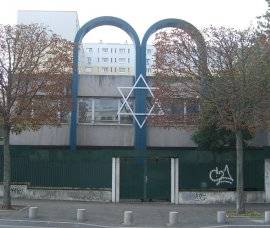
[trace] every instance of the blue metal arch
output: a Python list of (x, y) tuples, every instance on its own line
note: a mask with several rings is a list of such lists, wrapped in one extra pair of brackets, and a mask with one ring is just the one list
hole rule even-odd
[[(194, 40), (195, 41), (198, 48), (199, 56), (199, 68), (201, 75), (208, 75), (207, 60), (207, 55), (205, 42), (203, 37), (199, 30), (194, 26), (188, 22), (180, 19), (170, 18), (166, 19), (164, 19), (159, 21), (155, 23), (151, 26), (149, 27), (144, 36), (141, 45), (141, 51), (140, 55), (141, 67), (142, 68), (141, 72), (144, 77), (146, 76), (146, 50), (147, 42), (150, 36), (157, 31), (161, 29), (171, 27), (175, 28), (179, 28), (183, 30), (191, 36)], [(141, 134), (137, 136), (139, 141), (144, 142), (143, 146), (146, 147), (146, 126), (141, 130)], [(136, 102), (137, 107), (141, 110), (135, 110), (138, 112), (144, 112), (146, 94), (143, 94), (144, 98), (139, 98), (145, 102), (141, 104), (139, 100), (137, 104)]]
[(127, 33), (135, 44), (136, 56), (136, 63), (135, 74), (136, 78), (141, 74), (140, 57), (140, 41), (138, 36), (136, 32), (131, 25), (130, 25), (125, 21), (121, 19), (116, 17), (106, 16), (102, 16), (89, 21), (80, 28), (75, 37), (74, 43), (73, 56), (73, 64), (72, 87), (72, 108), (70, 128), (69, 141), (71, 151), (76, 149), (77, 141), (77, 105), (78, 87), (79, 81), (78, 68), (79, 46), (81, 43), (84, 36), (91, 30), (97, 27), (105, 25), (109, 25), (117, 27), (121, 29)]
[(150, 26), (146, 32), (143, 38), (141, 46), (141, 56), (142, 74), (146, 76), (146, 48), (147, 42), (150, 36), (157, 31), (161, 29), (170, 27), (177, 28), (181, 29), (191, 36), (196, 43), (196, 44), (198, 48), (200, 65), (200, 69), (202, 74), (208, 74), (207, 61), (207, 55), (205, 42), (203, 37), (199, 30), (194, 26), (190, 23), (184, 20), (173, 18), (167, 18), (169, 19), (164, 19), (157, 22)]

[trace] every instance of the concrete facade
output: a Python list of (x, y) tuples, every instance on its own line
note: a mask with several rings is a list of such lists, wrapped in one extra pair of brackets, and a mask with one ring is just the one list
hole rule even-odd
[[(28, 184), (23, 184), (19, 185), (11, 185), (11, 194), (12, 198), (28, 199), (57, 200), (82, 201), (86, 201), (113, 202), (119, 202), (119, 192), (116, 194), (118, 198), (112, 197), (112, 189), (83, 189), (69, 188), (71, 189), (63, 188), (31, 188), (26, 185)], [(236, 193), (232, 191), (179, 191), (178, 202), (172, 202), (175, 204), (217, 204), (234, 203), (236, 198)], [(262, 191), (247, 191), (246, 194), (246, 203), (261, 203), (270, 202), (266, 200), (266, 193)], [(0, 197), (4, 196), (3, 195), (3, 185), (0, 185)]]
[(69, 127), (67, 124), (64, 124), (59, 127), (52, 127), (44, 126), (40, 129), (36, 131), (25, 131), (20, 134), (16, 135), (17, 134), (11, 134), (10, 139), (10, 144), (13, 145), (53, 145), (55, 146), (68, 145)]
[[(121, 95), (116, 87), (131, 87), (134, 83), (134, 74), (135, 54), (134, 45), (126, 42), (122, 44), (110, 43), (101, 43), (85, 43), (80, 50), (80, 66), (79, 89), (78, 94), (79, 98), (107, 99), (109, 98), (121, 100)], [(134, 146), (134, 127), (131, 122), (127, 123), (121, 123), (121, 121), (110, 123), (95, 123), (93, 117), (91, 123), (83, 123), (78, 120), (78, 145), (89, 146)], [(80, 27), (77, 12), (75, 11), (50, 11), (28, 10), (20, 10), (18, 13), (17, 22), (25, 24), (37, 23), (48, 27), (57, 34), (68, 40), (73, 41), (76, 34)], [(65, 123), (57, 127), (50, 127), (44, 126), (40, 130), (33, 132), (24, 132), (19, 135), (11, 135), (11, 145), (68, 145), (69, 129), (69, 123)], [(196, 145), (191, 139), (192, 134), (196, 128), (183, 129), (155, 127), (149, 126), (147, 133), (147, 146), (152, 147), (195, 147)], [(250, 141), (250, 146), (270, 146), (270, 132), (263, 130), (258, 130), (254, 139)], [(151, 70), (154, 60), (155, 50), (153, 46), (147, 44), (146, 53), (146, 67)], [(151, 75), (151, 71), (146, 70), (146, 75)], [(119, 68), (125, 68), (125, 71), (120, 72)], [(151, 85), (151, 77), (147, 77)], [(91, 72), (87, 71), (92, 68)], [(61, 26), (64, 24), (69, 26)], [(102, 140), (106, 137), (106, 141)]]
[[(236, 192), (230, 191), (210, 191), (180, 191), (179, 194), (179, 204), (211, 204), (215, 203), (217, 204), (230, 203), (234, 203), (236, 198)], [(249, 203), (262, 203), (266, 202), (265, 196), (265, 192), (261, 191), (248, 191), (250, 192), (246, 192), (246, 202)]]
[[(110, 123), (82, 123), (78, 122), (78, 137), (77, 141), (79, 146), (134, 146), (134, 124)], [(134, 82), (134, 77), (119, 75), (88, 75), (82, 74), (79, 79), (79, 98), (92, 98), (99, 99), (106, 98), (121, 99), (121, 95), (116, 87), (131, 87)], [(64, 123), (57, 127), (51, 127), (45, 126), (37, 131), (26, 131), (18, 135), (11, 135), (10, 141), (12, 145), (68, 145), (69, 129), (69, 123)], [(152, 147), (196, 147), (196, 144), (192, 141), (191, 137), (196, 128), (191, 126), (188, 128), (181, 129), (172, 127), (168, 128), (148, 126), (147, 135), (147, 146)], [(266, 130), (261, 130), (256, 133), (255, 139), (251, 140), (250, 145), (255, 146), (270, 146), (270, 139), (269, 134)]]
[[(58, 189), (48, 188), (30, 188), (29, 189), (27, 185), (12, 185), (11, 188), (11, 197), (14, 198), (28, 199), (57, 200), (65, 200), (88, 201), (95, 201), (110, 202), (111, 200), (111, 190), (109, 189), (100, 189), (96, 190), (90, 189), (74, 189), (76, 188), (70, 189), (62, 189), (56, 188)], [(3, 185), (0, 185), (0, 197), (3, 197)]]

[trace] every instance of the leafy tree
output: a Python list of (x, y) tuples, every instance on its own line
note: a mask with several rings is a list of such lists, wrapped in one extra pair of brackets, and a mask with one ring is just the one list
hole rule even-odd
[(68, 113), (70, 100), (67, 91), (70, 84), (72, 61), (72, 45), (69, 41), (62, 39), (45, 28), (32, 23), (32, 25), (17, 25), (13, 26), (7, 25), (0, 25), (0, 113), (4, 135), (4, 169), (3, 182), (4, 190), (3, 203), (2, 207), (6, 209), (11, 209), (10, 185), (11, 179), (11, 164), (10, 147), (9, 142), (11, 133), (18, 134), (25, 130), (37, 130), (43, 125), (57, 125), (61, 122), (60, 117)]
[[(184, 127), (189, 123), (196, 123), (210, 128), (214, 126), (218, 129), (223, 129), (234, 134), (236, 144), (237, 164), (237, 184), (236, 188), (237, 194), (236, 204), (237, 214), (245, 211), (245, 202), (243, 170), (243, 130), (248, 131), (253, 134), (258, 128), (267, 126), (267, 120), (269, 119), (270, 89), (270, 73), (269, 69), (270, 49), (270, 40), (265, 37), (258, 37), (256, 32), (251, 29), (243, 31), (232, 29), (211, 27), (204, 31), (208, 61), (207, 66), (209, 71), (202, 74), (199, 67), (200, 67), (199, 49), (189, 34), (179, 29), (173, 29), (169, 31), (163, 31), (157, 34), (155, 39), (156, 55), (155, 73), (154, 84), (159, 88), (156, 93), (157, 98), (159, 99), (166, 113), (166, 105), (176, 98), (182, 99), (191, 98), (193, 99), (198, 98), (200, 105), (200, 110), (197, 114), (180, 113), (182, 121), (182, 127)], [(165, 114), (164, 117), (172, 121), (164, 121), (161, 116), (151, 121), (159, 125), (166, 125), (170, 122), (171, 126), (176, 126), (174, 119)]]
[(266, 0), (266, 2), (268, 6), (268, 8), (265, 14), (261, 16), (258, 17), (257, 26), (258, 31), (261, 35), (262, 34), (269, 36), (270, 34), (270, 0)]
[[(225, 128), (219, 128), (215, 125), (211, 125), (213, 126), (209, 126), (199, 127), (197, 131), (196, 130), (192, 136), (192, 140), (197, 144), (199, 148), (208, 150), (215, 151), (226, 148), (226, 147), (230, 148), (235, 147), (235, 138), (234, 133), (229, 130)], [(252, 135), (246, 130), (242, 132), (243, 134), (243, 138), (244, 142), (249, 140), (252, 139)], [(247, 145), (247, 143), (243, 145)]]

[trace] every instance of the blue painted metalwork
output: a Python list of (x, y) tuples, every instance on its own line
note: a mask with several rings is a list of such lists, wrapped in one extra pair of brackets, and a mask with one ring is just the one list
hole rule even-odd
[[(70, 147), (72, 150), (76, 149), (77, 139), (77, 102), (79, 78), (78, 75), (78, 60), (79, 46), (83, 38), (90, 30), (103, 25), (109, 25), (117, 27), (125, 31), (132, 39), (135, 45), (136, 57), (135, 81), (141, 73), (146, 78), (146, 47), (149, 37), (155, 32), (160, 29), (168, 27), (173, 27), (182, 29), (189, 34), (190, 34), (197, 44), (200, 57), (200, 67), (202, 72), (207, 74), (207, 60), (204, 40), (198, 29), (191, 24), (183, 20), (177, 19), (165, 19), (157, 22), (150, 27), (146, 32), (143, 38), (141, 46), (137, 33), (128, 23), (121, 19), (114, 17), (105, 16), (93, 19), (86, 23), (77, 33), (74, 41), (75, 45), (73, 52), (73, 66), (72, 89), (72, 109), (70, 129)], [(146, 124), (141, 128), (134, 122), (135, 133), (134, 144), (136, 150), (146, 150), (146, 145), (147, 133)], [(146, 113), (146, 106), (147, 90), (134, 90), (135, 102), (135, 113)], [(138, 121), (142, 123), (145, 116), (138, 116)], [(137, 86), (141, 87), (145, 86), (141, 80)]]
[[(146, 32), (143, 38), (141, 45), (141, 65), (142, 69), (141, 70), (143, 76), (146, 77), (146, 50), (147, 42), (150, 36), (157, 31), (164, 28), (170, 27), (179, 28), (183, 30), (187, 33), (193, 38), (196, 43), (199, 52), (200, 70), (203, 76), (207, 71), (207, 60), (205, 43), (203, 37), (197, 28), (191, 24), (183, 20), (171, 18), (167, 19), (161, 20), (150, 26)], [(148, 196), (146, 191), (148, 183), (147, 178), (148, 180), (148, 166), (147, 159), (144, 159), (144, 200), (147, 200)], [(146, 137), (147, 133), (146, 130), (146, 126), (140, 131), (140, 135), (134, 137), (138, 137), (138, 142), (142, 142), (140, 149), (141, 148), (146, 148)], [(139, 102), (138, 112), (144, 112), (146, 99), (146, 93), (141, 94), (137, 98)], [(143, 99), (144, 103), (139, 103)]]
[[(80, 28), (76, 35), (74, 42), (75, 46), (73, 52), (73, 65), (72, 88), (72, 110), (71, 117), (70, 132), (69, 141), (71, 150), (75, 150), (77, 143), (77, 102), (79, 81), (78, 64), (79, 45), (80, 45), (83, 38), (89, 31), (97, 27), (105, 25), (109, 25), (117, 27), (121, 29), (127, 33), (130, 37), (135, 45), (136, 55), (136, 65), (135, 74), (136, 78), (141, 74), (140, 57), (140, 41), (138, 36), (135, 30), (128, 23), (123, 20), (119, 18), (107, 16), (102, 16), (104, 17), (99, 17), (89, 21)], [(136, 146), (138, 144), (135, 144), (135, 148)]]
[(205, 40), (199, 30), (194, 26), (188, 22), (184, 20), (173, 18), (167, 18), (169, 19), (164, 19), (159, 21), (155, 23), (151, 26), (149, 28), (146, 32), (143, 38), (141, 45), (141, 54), (142, 74), (145, 75), (146, 73), (146, 48), (147, 42), (150, 36), (157, 31), (161, 29), (170, 27), (174, 28), (178, 28), (181, 29), (191, 36), (192, 38), (195, 42), (197, 46), (199, 55), (199, 69), (200, 73), (203, 77), (202, 84), (202, 88), (206, 90), (206, 79), (209, 74), (209, 70), (207, 66), (207, 56)]
[(157, 31), (161, 29), (170, 27), (177, 28), (181, 29), (191, 36), (194, 41), (195, 41), (198, 48), (199, 54), (200, 68), (201, 72), (205, 73), (209, 72), (207, 70), (207, 58), (205, 42), (203, 37), (199, 30), (194, 26), (188, 22), (184, 20), (172, 18), (167, 18), (169, 19), (164, 19), (159, 21), (155, 23), (151, 26), (149, 28), (146, 32), (143, 38), (141, 46), (141, 54), (142, 74), (146, 76), (146, 48), (147, 42), (150, 36)]

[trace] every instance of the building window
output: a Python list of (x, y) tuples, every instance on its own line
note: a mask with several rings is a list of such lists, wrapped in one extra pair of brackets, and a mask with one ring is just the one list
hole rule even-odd
[(108, 62), (109, 60), (109, 58), (102, 58), (103, 63), (104, 62)]
[(184, 114), (186, 109), (185, 107), (185, 103), (183, 99), (176, 99), (171, 103), (170, 112), (172, 114)]
[(87, 61), (89, 65), (90, 63), (91, 65), (92, 59), (91, 57), (87, 57)]
[(111, 48), (111, 53), (113, 53), (113, 48)]
[(93, 71), (92, 67), (86, 67), (86, 72), (88, 73), (92, 73), (92, 69)]
[(130, 53), (130, 49), (128, 49), (128, 55)]
[[(99, 124), (132, 124), (133, 120), (132, 116), (129, 110), (126, 106), (122, 107), (123, 101), (123, 99), (115, 98), (80, 98), (78, 102), (78, 112), (79, 110), (78, 119), (78, 123)], [(133, 99), (129, 99), (128, 103), (131, 108), (133, 108), (134, 101)], [(122, 106), (121, 114), (117, 116), (118, 111)]]
[(124, 73), (125, 72), (125, 68), (120, 67), (119, 69), (119, 73)]
[(102, 50), (104, 53), (108, 53), (108, 48), (102, 48)]
[[(133, 119), (130, 111), (127, 107), (127, 105), (126, 105), (121, 109), (121, 113), (123, 113), (119, 115), (119, 120), (121, 124), (131, 124), (133, 123)], [(130, 99), (127, 101), (129, 105), (131, 108), (132, 110), (134, 107), (134, 99)], [(123, 100), (122, 98), (119, 102), (119, 110), (122, 105), (124, 101)]]
[(151, 68), (147, 68), (147, 74), (151, 74)]
[(111, 57), (111, 62), (112, 64), (113, 60)]
[(199, 105), (198, 100), (193, 99), (195, 100), (193, 100), (191, 99), (187, 101), (186, 104), (186, 113), (198, 113), (199, 111)]
[[(70, 118), (70, 116), (71, 114), (67, 112), (61, 112), (59, 113), (60, 117), (60, 123), (68, 124), (67, 123), (69, 122)], [(0, 142), (1, 140), (1, 130), (0, 132)]]
[(92, 121), (92, 99), (90, 98), (80, 98), (78, 104), (79, 113), (78, 118), (79, 123), (91, 123)]
[(115, 57), (115, 62), (117, 62), (117, 59)]
[(152, 52), (152, 50), (151, 49), (147, 49), (147, 54), (151, 54)]
[(99, 58), (97, 58), (97, 59), (99, 63)]
[(128, 63), (130, 63), (130, 58), (128, 58)]
[(101, 98), (99, 99), (95, 99), (94, 112), (94, 122), (97, 123), (114, 123), (118, 122), (118, 118), (117, 114), (118, 110), (118, 99)]
[(119, 58), (119, 63), (125, 63), (126, 59), (124, 58)]
[(125, 53), (125, 49), (124, 48), (120, 48), (119, 51), (120, 54), (124, 54)]
[(102, 72), (104, 73), (108, 73), (108, 67), (102, 67)]
[(146, 59), (146, 65), (149, 65), (150, 63), (150, 59)]
[(91, 48), (86, 48), (86, 50), (90, 53), (92, 53), (93, 49)]

